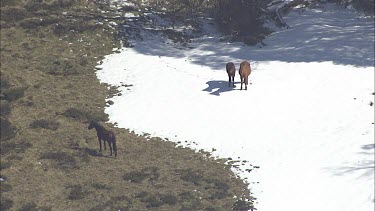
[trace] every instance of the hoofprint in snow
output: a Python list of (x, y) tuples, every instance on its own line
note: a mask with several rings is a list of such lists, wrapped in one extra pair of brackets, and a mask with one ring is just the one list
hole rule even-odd
[[(198, 143), (198, 147), (208, 150), (215, 149), (214, 156), (245, 160), (259, 168), (247, 173), (245, 168), (250, 168), (249, 164), (240, 167), (240, 176), (247, 179), (250, 189), (258, 199), (256, 206), (258, 210), (272, 211), (276, 210), (305, 211), (370, 211), (374, 210), (374, 107), (369, 104), (374, 101), (374, 33), (373, 20), (359, 17), (351, 11), (335, 8), (326, 4), (325, 8), (307, 10), (302, 13), (293, 12), (284, 20), (293, 28), (278, 31), (265, 40), (266, 46), (262, 48), (245, 46), (240, 43), (220, 43), (216, 33), (197, 38), (190, 44), (191, 48), (179, 49), (161, 42), (159, 37), (149, 36), (142, 42), (134, 42), (134, 48), (121, 49), (121, 53), (109, 55), (105, 58), (97, 74), (101, 82), (119, 86), (122, 94), (111, 99), (115, 103), (106, 109), (111, 121), (118, 123), (118, 127), (131, 129), (138, 133), (147, 133), (174, 141)], [(250, 77), (251, 84), (246, 91), (239, 91), (239, 77), (237, 73), (235, 89), (228, 87), (225, 63), (231, 61), (235, 63), (237, 70), (242, 60), (250, 60), (253, 71)], [(209, 30), (209, 24), (204, 28)]]

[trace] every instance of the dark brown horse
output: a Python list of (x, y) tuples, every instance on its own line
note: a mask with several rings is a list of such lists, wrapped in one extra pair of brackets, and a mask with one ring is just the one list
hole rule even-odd
[(232, 62), (228, 62), (226, 65), (226, 70), (228, 74), (229, 80), (229, 88), (231, 84), (232, 81), (232, 83), (234, 88), (234, 84), (235, 70), (235, 66)]
[(250, 63), (248, 61), (244, 61), (240, 64), (239, 73), (241, 80), (241, 91), (242, 89), (243, 82), (245, 85), (245, 90), (247, 90), (248, 81), (248, 77), (251, 73)]
[(104, 150), (106, 150), (106, 143), (107, 141), (111, 152), (110, 156), (112, 156), (112, 144), (115, 155), (115, 157), (117, 157), (117, 153), (116, 140), (115, 134), (113, 132), (106, 129), (102, 126), (96, 121), (91, 121), (90, 125), (88, 127), (89, 131), (90, 130), (93, 128), (95, 128), (97, 132), (97, 136), (99, 141), (100, 149), (99, 151), (101, 152), (102, 150), (102, 144), (101, 140), (103, 140), (104, 144)]

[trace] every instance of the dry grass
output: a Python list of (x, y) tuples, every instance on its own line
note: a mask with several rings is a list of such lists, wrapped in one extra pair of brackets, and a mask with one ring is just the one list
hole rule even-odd
[[(103, 15), (97, 11), (96, 6), (85, 1), (33, 1), (19, 0), (17, 1), (5, 1), (1, 8), (1, 108), (1, 176), (4, 180), (1, 184), (1, 210), (145, 210), (150, 209), (173, 210), (231, 210), (240, 203), (233, 196), (248, 200), (252, 199), (243, 181), (235, 177), (223, 160), (215, 160), (202, 153), (195, 153), (189, 149), (177, 147), (172, 143), (156, 138), (149, 140), (123, 129), (116, 128), (112, 125), (101, 123), (113, 131), (117, 134), (118, 158), (109, 157), (109, 150), (98, 153), (98, 143), (95, 132), (87, 130), (87, 120), (94, 119), (105, 121), (108, 117), (104, 114), (105, 98), (114, 91), (99, 83), (95, 75), (95, 64), (105, 55), (111, 53), (113, 47), (117, 47), (116, 33), (105, 25), (96, 25), (95, 13)], [(85, 27), (82, 27), (82, 17), (85, 17)], [(16, 13), (8, 12), (16, 7)], [(69, 15), (61, 15), (67, 11)]]

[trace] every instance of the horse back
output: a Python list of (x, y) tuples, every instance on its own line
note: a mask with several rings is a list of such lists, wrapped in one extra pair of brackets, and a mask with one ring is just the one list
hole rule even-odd
[(243, 61), (240, 65), (239, 73), (242, 77), (249, 76), (251, 72), (250, 63), (247, 61)]
[(226, 70), (229, 76), (230, 75), (234, 75), (235, 73), (235, 67), (234, 63), (230, 62), (229, 61), (226, 65)]

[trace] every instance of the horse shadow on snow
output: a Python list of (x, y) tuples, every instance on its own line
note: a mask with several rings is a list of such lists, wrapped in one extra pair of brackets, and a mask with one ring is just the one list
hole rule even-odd
[[(233, 87), (234, 86), (229, 86), (229, 82), (228, 81), (218, 80), (211, 80), (213, 81), (208, 81), (206, 84), (209, 86), (206, 88), (202, 90), (210, 93), (209, 94), (217, 96), (220, 96), (221, 93), (227, 92), (231, 91), (236, 90), (236, 85)], [(234, 84), (239, 84), (241, 83), (239, 82), (234, 82)]]

